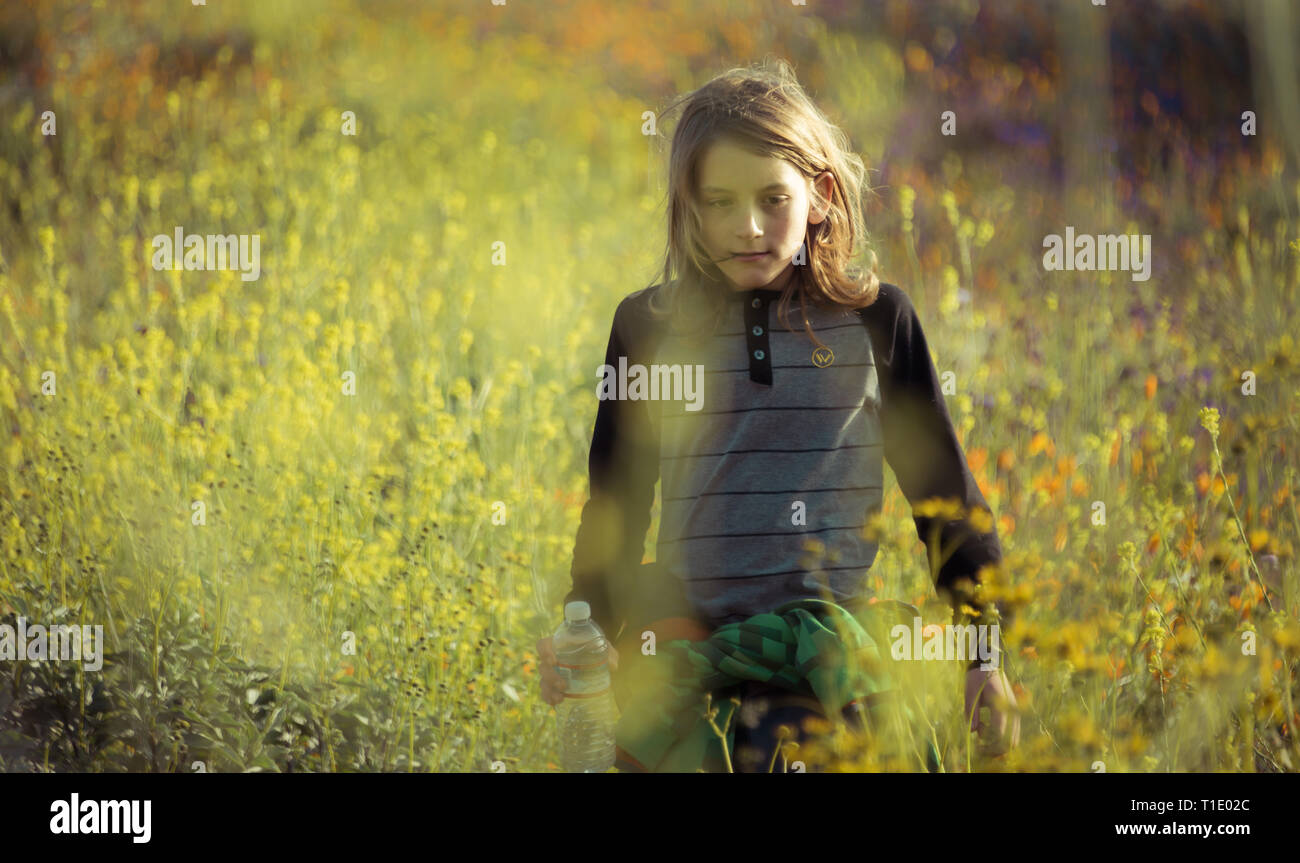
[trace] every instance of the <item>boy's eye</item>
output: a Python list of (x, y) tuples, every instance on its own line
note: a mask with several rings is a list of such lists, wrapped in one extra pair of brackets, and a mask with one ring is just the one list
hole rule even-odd
[[(789, 200), (789, 196), (770, 196), (767, 200), (770, 202), (774, 202), (773, 206), (781, 206)], [(711, 201), (710, 200), (709, 205), (715, 207), (727, 204), (731, 202), (723, 199)]]

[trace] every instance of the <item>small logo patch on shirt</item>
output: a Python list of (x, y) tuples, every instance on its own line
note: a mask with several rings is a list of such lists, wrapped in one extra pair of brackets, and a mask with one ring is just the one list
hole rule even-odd
[(814, 350), (812, 354), (812, 362), (820, 368), (826, 367), (833, 363), (834, 357), (832, 350), (827, 347), (822, 347)]

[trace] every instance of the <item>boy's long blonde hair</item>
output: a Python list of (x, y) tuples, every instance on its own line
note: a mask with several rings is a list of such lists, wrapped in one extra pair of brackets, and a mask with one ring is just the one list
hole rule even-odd
[[(697, 191), (699, 162), (706, 148), (724, 137), (760, 155), (783, 158), (809, 180), (828, 170), (834, 179), (827, 219), (809, 227), (806, 245), (807, 265), (796, 267), (779, 303), (779, 318), (788, 329), (791, 298), (798, 292), (805, 333), (822, 348), (808, 321), (806, 307), (809, 303), (855, 309), (871, 305), (877, 298), (880, 283), (875, 271), (877, 257), (867, 246), (861, 204), (865, 168), (863, 162), (849, 147), (847, 136), (810, 101), (786, 60), (768, 60), (750, 67), (731, 69), (673, 103), (665, 113), (686, 102), (672, 139), (668, 174), (667, 245), (660, 289), (651, 299), (652, 314), (672, 317), (680, 329), (692, 329), (684, 323), (692, 319), (710, 331), (717, 329), (730, 290), (720, 269), (710, 261), (701, 241)], [(867, 255), (865, 268), (851, 263), (860, 243)], [(826, 204), (814, 186), (813, 208)]]

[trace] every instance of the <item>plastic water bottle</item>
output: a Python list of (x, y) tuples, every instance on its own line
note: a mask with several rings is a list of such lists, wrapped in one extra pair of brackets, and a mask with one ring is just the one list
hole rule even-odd
[(590, 608), (588, 602), (574, 601), (565, 605), (565, 621), (553, 635), (558, 674), (566, 681), (565, 700), (557, 706), (561, 761), (564, 772), (605, 772), (614, 765), (616, 716), (608, 662), (608, 641), (598, 625), (590, 619)]

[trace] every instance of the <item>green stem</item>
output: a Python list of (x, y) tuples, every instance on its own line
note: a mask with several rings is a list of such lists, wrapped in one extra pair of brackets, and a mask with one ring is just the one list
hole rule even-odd
[(1215, 464), (1220, 476), (1224, 481), (1226, 497), (1228, 498), (1234, 521), (1245, 546), (1248, 561), (1262, 592), (1270, 612), (1274, 611), (1267, 589), (1263, 582), (1250, 547), (1249, 540), (1238, 515), (1232, 493), (1223, 469), (1222, 459), (1217, 446), (1217, 435), (1211, 435), (1211, 439), (1215, 458)]
[[(714, 719), (717, 710), (711, 709), (712, 693), (705, 693), (705, 717), (710, 727), (720, 740), (725, 767), (728, 773), (735, 773), (726, 741), (726, 731), (720, 731)], [(727, 727), (730, 728), (731, 718), (737, 713), (734, 707), (728, 719)], [(736, 703), (738, 709), (739, 701), (733, 697), (732, 701)]]

